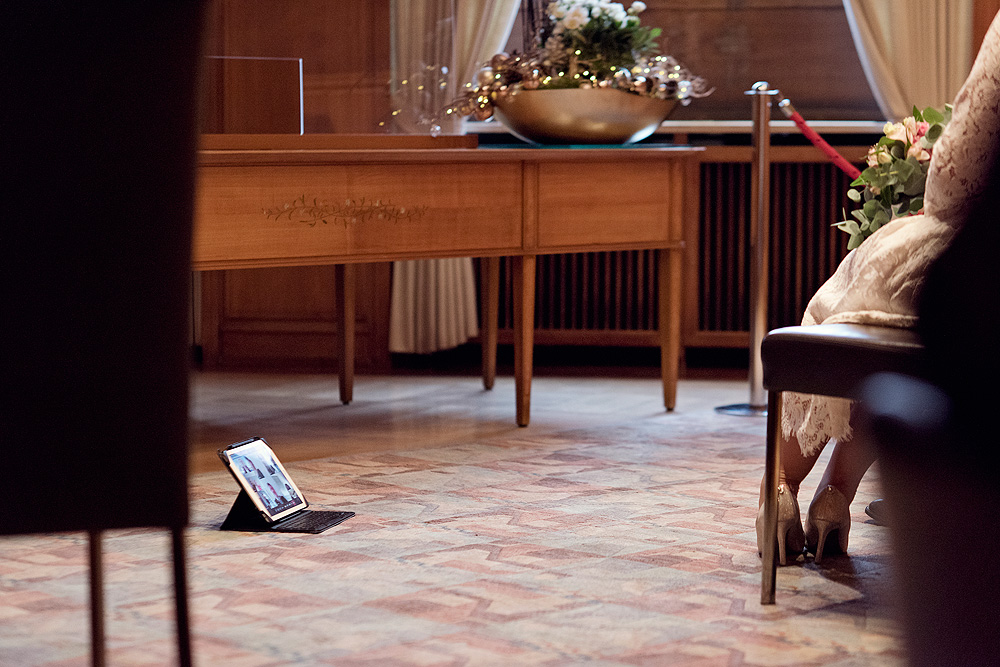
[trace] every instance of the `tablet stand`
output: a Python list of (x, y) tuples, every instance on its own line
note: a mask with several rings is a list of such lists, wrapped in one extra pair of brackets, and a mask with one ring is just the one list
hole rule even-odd
[(270, 525), (262, 516), (245, 490), (241, 489), (220, 529), (223, 530), (262, 532), (270, 530)]
[(304, 510), (302, 514), (296, 514), (292, 517), (272, 524), (264, 519), (246, 491), (242, 488), (220, 529), (250, 532), (320, 533), (354, 516), (355, 512), (343, 511)]

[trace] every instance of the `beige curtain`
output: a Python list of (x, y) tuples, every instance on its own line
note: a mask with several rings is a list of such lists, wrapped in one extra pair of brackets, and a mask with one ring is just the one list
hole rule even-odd
[[(430, 133), (433, 124), (440, 124), (442, 133), (458, 132), (457, 119), (448, 125), (437, 116), (467, 81), (472, 81), (481, 65), (506, 44), (519, 8), (519, 0), (392, 0), (392, 97), (396, 130), (411, 133)], [(394, 262), (390, 320), (390, 352), (425, 353), (456, 347), (478, 334), (477, 304), (474, 273), (471, 258)]]
[(971, 69), (973, 0), (843, 0), (855, 45), (868, 81), (878, 104), (887, 119), (897, 121), (911, 113), (913, 107), (941, 106), (951, 103)]

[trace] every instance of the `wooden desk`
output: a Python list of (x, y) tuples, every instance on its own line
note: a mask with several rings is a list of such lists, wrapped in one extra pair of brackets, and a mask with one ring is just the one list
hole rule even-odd
[(483, 294), (484, 385), (491, 388), (495, 371), (499, 256), (513, 257), (516, 420), (523, 427), (529, 423), (532, 368), (536, 256), (540, 254), (639, 249), (659, 249), (659, 322), (664, 403), (668, 411), (674, 407), (678, 372), (683, 193), (686, 159), (699, 149), (688, 147), (571, 148), (337, 148), (336, 138), (319, 135), (205, 135), (200, 149), (192, 267), (197, 270), (336, 264), (341, 315), (341, 400), (350, 402), (353, 382), (353, 263), (423, 258), (484, 257)]

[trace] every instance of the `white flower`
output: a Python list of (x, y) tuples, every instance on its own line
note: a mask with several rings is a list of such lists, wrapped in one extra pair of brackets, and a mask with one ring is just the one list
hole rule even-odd
[(906, 130), (903, 123), (895, 123), (887, 122), (883, 128), (884, 134), (890, 139), (905, 142), (907, 141)]
[(634, 15), (639, 14), (647, 9), (646, 3), (637, 0), (632, 3), (628, 11), (629, 14)]
[(586, 8), (580, 6), (576, 6), (569, 10), (561, 22), (568, 30), (576, 30), (586, 25), (590, 18)]

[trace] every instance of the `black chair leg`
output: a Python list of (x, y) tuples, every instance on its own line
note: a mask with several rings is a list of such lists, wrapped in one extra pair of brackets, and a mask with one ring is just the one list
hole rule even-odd
[[(104, 667), (106, 662), (104, 619), (103, 572), (102, 531), (89, 531), (90, 592), (91, 620), (91, 663), (93, 667)], [(191, 667), (192, 659), (187, 588), (186, 556), (183, 527), (176, 527), (171, 529), (173, 557), (173, 570), (175, 593), (177, 637), (180, 667)]]
[(89, 535), (90, 595), (91, 629), (91, 663), (93, 667), (105, 667), (104, 617), (103, 580), (102, 533), (98, 530), (91, 530)]
[(186, 553), (183, 527), (173, 527), (171, 531), (172, 539), (175, 597), (176, 627), (179, 658), (179, 666), (184, 667), (192, 667), (192, 654), (190, 633), (186, 560)]
[(764, 517), (763, 534), (770, 537), (761, 544), (762, 569), (761, 588), (761, 604), (769, 605), (775, 603), (777, 560), (777, 509), (780, 466), (780, 423), (782, 396), (781, 391), (768, 391), (768, 402), (764, 486)]

